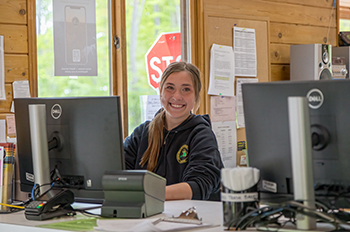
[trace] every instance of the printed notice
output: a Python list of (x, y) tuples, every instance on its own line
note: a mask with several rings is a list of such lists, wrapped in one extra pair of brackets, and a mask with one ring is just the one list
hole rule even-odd
[(154, 117), (155, 115), (161, 107), (160, 96), (158, 95), (142, 95), (141, 97), (140, 95), (141, 111), (141, 120), (142, 122), (147, 121), (151, 121)]
[(234, 55), (232, 47), (228, 46), (213, 44), (211, 49), (210, 64), (210, 76), (208, 94), (213, 95), (230, 96), (234, 96)]
[(217, 96), (211, 96), (210, 101), (211, 99), (210, 107), (211, 105), (210, 117), (212, 122), (227, 121), (234, 121), (236, 120), (235, 113), (235, 97)]
[(257, 65), (256, 46), (255, 33), (255, 29), (246, 28), (234, 27), (233, 33), (234, 33), (233, 37), (234, 39), (233, 44), (235, 61), (234, 59), (235, 71), (235, 76), (256, 77), (257, 75)]
[(23, 81), (14, 81), (13, 84), (13, 97), (16, 98), (30, 98), (31, 96), (30, 97), (29, 81), (27, 80)]
[(97, 76), (97, 58), (96, 35), (96, 17), (95, 0), (76, 0), (72, 1), (60, 0), (53, 1), (53, 21), (54, 43), (54, 50), (55, 76)]
[(14, 135), (16, 134), (15, 119), (14, 114), (10, 114), (12, 115), (6, 115), (7, 130), (7, 134), (10, 135)]
[(244, 114), (243, 104), (242, 91), (242, 84), (245, 83), (254, 83), (258, 82), (258, 79), (256, 78), (237, 78), (236, 81), (237, 86), (236, 87), (237, 94), (236, 96), (236, 100), (237, 112), (236, 110), (237, 116), (237, 120), (238, 128), (241, 128), (245, 127)]
[(227, 168), (231, 168), (236, 167), (236, 159), (237, 143), (236, 126), (236, 122), (234, 121), (227, 121), (225, 122), (212, 122), (212, 127), (217, 139), (219, 149), (223, 163), (226, 169)]

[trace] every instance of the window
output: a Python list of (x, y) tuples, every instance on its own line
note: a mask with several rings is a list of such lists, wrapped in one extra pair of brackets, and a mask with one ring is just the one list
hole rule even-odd
[(157, 93), (148, 83), (145, 56), (147, 52), (161, 33), (176, 32), (180, 32), (180, 0), (126, 0), (126, 21), (127, 43), (127, 52), (128, 66), (127, 70), (128, 80), (128, 97), (129, 133), (131, 133), (135, 127), (141, 123), (140, 95), (156, 95)]
[[(123, 123), (125, 136), (141, 123), (140, 95), (154, 95), (158, 94), (148, 84), (145, 55), (155, 41), (161, 33), (180, 32), (180, 0), (95, 0), (96, 8), (96, 39), (98, 72), (97, 76), (79, 76), (75, 75), (65, 76), (55, 76), (53, 9), (52, 0), (36, 0), (37, 66), (38, 97), (63, 97), (86, 96), (103, 96), (120, 93), (122, 102), (126, 103), (126, 85), (124, 81), (125, 76), (123, 52), (113, 46), (114, 38), (118, 38), (123, 48), (123, 36), (126, 36), (127, 72), (127, 100), (128, 110), (124, 105), (123, 112), (129, 117), (124, 119)], [(123, 30), (123, 19), (125, 13), (125, 34)], [(78, 2), (82, 0), (70, 0), (69, 2)], [(125, 12), (122, 10), (125, 3)]]

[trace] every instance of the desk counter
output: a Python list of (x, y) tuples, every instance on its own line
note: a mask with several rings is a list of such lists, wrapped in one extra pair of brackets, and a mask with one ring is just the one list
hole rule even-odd
[[(223, 213), (222, 212), (222, 203), (220, 202), (202, 201), (185, 200), (181, 201), (165, 201), (165, 208), (163, 213), (147, 218), (152, 221), (162, 217), (170, 217), (174, 216), (176, 217), (180, 215), (182, 211), (186, 210), (192, 207), (196, 207), (199, 218), (202, 218), (202, 222), (214, 225), (218, 225), (219, 226), (208, 228), (199, 228), (198, 231), (214, 232), (219, 231), (224, 231), (222, 224)], [(32, 232), (62, 232), (62, 230), (51, 229), (36, 227), (42, 225), (50, 224), (60, 222), (65, 222), (84, 218), (89, 220), (89, 217), (78, 215), (74, 217), (64, 217), (56, 219), (41, 221), (35, 221), (27, 220), (24, 215), (24, 211), (10, 214), (0, 214), (0, 231), (10, 231), (15, 232), (19, 231)], [(140, 219), (140, 221), (146, 219)]]

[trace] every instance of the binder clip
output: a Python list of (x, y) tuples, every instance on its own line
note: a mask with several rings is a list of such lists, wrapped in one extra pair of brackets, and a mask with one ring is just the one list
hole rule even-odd
[(155, 225), (158, 224), (158, 223), (163, 221), (166, 222), (172, 222), (179, 223), (194, 224), (201, 225), (202, 223), (202, 219), (199, 219), (195, 207), (192, 207), (187, 210), (182, 212), (178, 217), (170, 217), (160, 218), (152, 223)]

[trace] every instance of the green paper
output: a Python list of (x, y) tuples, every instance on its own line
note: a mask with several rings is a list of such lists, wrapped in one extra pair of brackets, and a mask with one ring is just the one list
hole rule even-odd
[(49, 224), (43, 225), (39, 225), (36, 227), (41, 227), (45, 228), (62, 230), (75, 231), (92, 231), (95, 229), (93, 228), (97, 226), (96, 220), (98, 220), (95, 218), (91, 218), (93, 219), (82, 219), (67, 221)]

